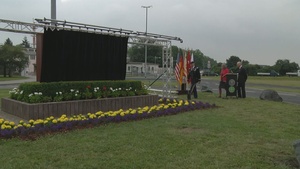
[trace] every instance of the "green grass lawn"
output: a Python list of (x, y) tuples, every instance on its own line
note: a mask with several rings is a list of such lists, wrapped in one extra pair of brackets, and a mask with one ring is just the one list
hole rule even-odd
[(300, 77), (264, 77), (250, 76), (247, 81), (249, 83), (261, 84), (274, 85), (284, 86), (295, 87), (300, 87)]
[[(7, 97), (9, 97), (9, 93), (10, 89), (0, 89), (0, 98)], [(0, 108), (1, 106), (1, 101), (0, 103)]]
[[(300, 77), (289, 77), (285, 76), (279, 77), (271, 77), (265, 76), (267, 77), (255, 76), (249, 76), (247, 82), (245, 83), (251, 83), (259, 85), (259, 84), (268, 85), (289, 86), (287, 87), (300, 87)], [(218, 80), (221, 78), (219, 77), (206, 76), (202, 78), (205, 78), (217, 80)]]
[(176, 169), (210, 169), (255, 168), (283, 169), (296, 168), (297, 164), (292, 144), (295, 140), (300, 139), (299, 114), (300, 106), (291, 104), (266, 101), (262, 101), (253, 98), (239, 99), (218, 99), (215, 94), (205, 93), (199, 93), (199, 101), (219, 104), (220, 108), (197, 111), (193, 111), (176, 115), (131, 122), (118, 123), (89, 129), (85, 129), (42, 137), (35, 141), (22, 141), (18, 139), (6, 140), (0, 140), (0, 160), (1, 168), (11, 169), (24, 168), (85, 168), (109, 169), (116, 168)]
[(3, 77), (3, 75), (0, 75), (0, 81), (8, 81), (15, 80), (26, 79), (29, 77), (19, 76), (7, 77)]
[(258, 85), (256, 86), (254, 85), (253, 87), (252, 84), (249, 88), (247, 85), (247, 88), (260, 89), (264, 90), (269, 89), (274, 90), (278, 92), (283, 92), (296, 94), (300, 94), (300, 90), (299, 89), (287, 88), (282, 88), (274, 87), (266, 86), (268, 87), (264, 86), (264, 87)]

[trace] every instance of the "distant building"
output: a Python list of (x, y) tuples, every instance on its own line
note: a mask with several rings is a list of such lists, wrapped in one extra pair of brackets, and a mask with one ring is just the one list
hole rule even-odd
[(32, 74), (33, 76), (36, 72), (36, 49), (34, 48), (24, 48), (25, 57), (26, 55), (29, 59), (29, 62), (27, 67), (26, 67), (22, 73), (22, 75)]
[[(143, 62), (128, 62), (126, 68), (126, 73), (132, 75), (141, 75), (145, 73), (145, 63)], [(159, 73), (160, 73), (161, 68), (158, 67), (158, 64), (148, 63), (147, 64), (147, 74), (152, 75), (150, 74), (155, 74), (155, 75)]]

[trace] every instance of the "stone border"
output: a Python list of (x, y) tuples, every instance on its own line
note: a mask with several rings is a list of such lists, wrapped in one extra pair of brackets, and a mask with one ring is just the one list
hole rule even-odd
[(30, 104), (11, 99), (7, 98), (2, 98), (1, 101), (2, 105), (1, 107), (2, 111), (12, 115), (17, 116), (23, 119), (27, 120), (34, 119), (32, 120), (40, 119), (44, 119), (51, 116), (59, 117), (63, 114), (69, 116), (81, 114), (94, 113), (98, 111), (113, 111), (121, 109), (125, 110), (131, 108), (135, 108), (140, 107), (158, 105), (158, 95), (143, 95), (141, 96), (120, 97), (112, 98), (95, 99), (87, 100), (66, 101), (62, 102), (52, 102), (46, 103)]

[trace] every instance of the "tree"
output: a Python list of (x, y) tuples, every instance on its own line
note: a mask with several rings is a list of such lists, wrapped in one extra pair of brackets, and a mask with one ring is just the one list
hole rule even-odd
[[(3, 68), (3, 74), (5, 78), (7, 74), (11, 77), (13, 72), (13, 71), (18, 70), (20, 73), (28, 64), (29, 58), (24, 55), (23, 49), (20, 45), (16, 46), (13, 46), (9, 38), (5, 41), (5, 44), (0, 47), (0, 64)], [(8, 74), (7, 72), (8, 70)]]
[(29, 40), (28, 42), (26, 35), (23, 39), (21, 44), (20, 45), (25, 48), (30, 48), (30, 45)]
[(5, 42), (4, 41), (4, 45), (6, 45), (13, 46), (13, 42), (9, 39), (11, 38), (7, 38)]
[(298, 64), (294, 62), (290, 63), (290, 61), (286, 59), (282, 60), (281, 59), (277, 60), (274, 66), (274, 69), (278, 72), (279, 72), (280, 75), (286, 75), (286, 72), (295, 72), (299, 69), (299, 65)]
[(241, 60), (239, 57), (235, 56), (230, 56), (230, 58), (226, 60), (227, 67), (231, 70), (236, 70), (236, 64), (238, 61), (242, 61)]
[(196, 65), (201, 69), (203, 69), (204, 65), (204, 54), (198, 49), (191, 51), (193, 53), (195, 65)]
[(256, 64), (255, 65), (251, 64), (245, 64), (245, 67), (243, 63), (243, 67), (244, 66), (247, 71), (247, 74), (251, 76), (256, 76), (258, 72), (261, 67), (262, 66), (260, 66)]
[[(128, 56), (130, 57), (130, 61), (137, 62), (145, 62), (145, 46), (143, 45), (132, 45), (128, 50)], [(147, 46), (147, 63), (159, 63), (160, 67), (162, 64), (162, 47), (160, 46), (149, 46), (151, 45)]]

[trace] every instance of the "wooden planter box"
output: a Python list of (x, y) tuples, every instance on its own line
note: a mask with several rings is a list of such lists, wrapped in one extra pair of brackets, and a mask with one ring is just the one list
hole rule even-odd
[(51, 116), (59, 117), (63, 114), (69, 116), (81, 114), (94, 113), (98, 111), (113, 111), (121, 109), (125, 110), (131, 108), (135, 108), (140, 107), (158, 105), (158, 95), (143, 95), (141, 96), (120, 97), (114, 98), (109, 98), (86, 100), (82, 100), (59, 102), (52, 102), (46, 103), (30, 104), (22, 102), (7, 98), (1, 98), (2, 107), (2, 111), (3, 111), (9, 114), (17, 116), (26, 120), (35, 119), (33, 120), (40, 119), (44, 119)]

